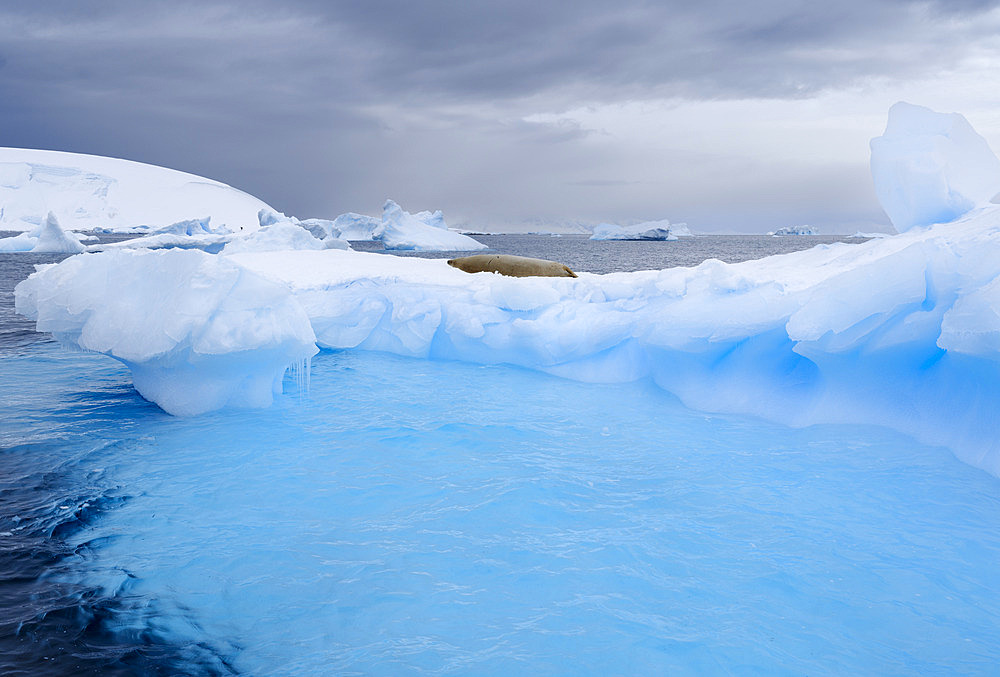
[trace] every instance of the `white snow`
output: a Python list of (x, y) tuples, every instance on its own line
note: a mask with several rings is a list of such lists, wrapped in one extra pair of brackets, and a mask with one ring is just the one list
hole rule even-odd
[(871, 140), (871, 171), (879, 201), (898, 232), (904, 232), (914, 227), (950, 222), (973, 209), (987, 204), (1000, 190), (1000, 163), (983, 137), (979, 135), (962, 115), (937, 113), (925, 107), (899, 102), (890, 108), (887, 127), (883, 135)]
[(798, 226), (789, 226), (779, 228), (766, 234), (776, 237), (787, 236), (811, 236), (819, 234), (817, 229), (808, 225), (802, 225)]
[(69, 230), (95, 230), (128, 231), (140, 226), (147, 226), (153, 229), (191, 219), (211, 218), (217, 232), (257, 228), (257, 211), (269, 207), (259, 199), (217, 181), (161, 167), (119, 159), (54, 151), (8, 148), (0, 148), (0, 229), (28, 231), (42, 225), (49, 212), (53, 212), (62, 226)]
[(672, 231), (679, 227), (683, 227), (686, 235), (690, 235), (685, 224), (672, 224), (667, 220), (643, 222), (632, 226), (624, 226), (613, 224), (600, 224), (594, 227), (590, 240), (677, 240), (678, 236)]
[(382, 220), (378, 237), (388, 250), (449, 251), (472, 251), (486, 249), (486, 246), (470, 237), (447, 229), (440, 211), (434, 213), (422, 212), (412, 215), (404, 211), (398, 204), (388, 199), (383, 208)]
[(28, 231), (12, 237), (0, 239), (0, 252), (66, 253), (73, 254), (84, 251), (85, 247), (82, 240), (87, 239), (75, 233), (65, 231), (61, 228), (55, 215), (50, 211), (40, 225)]

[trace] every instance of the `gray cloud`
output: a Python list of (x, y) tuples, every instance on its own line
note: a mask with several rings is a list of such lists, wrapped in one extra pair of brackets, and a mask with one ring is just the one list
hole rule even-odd
[[(809, 4), (788, 0), (754, 3), (721, 0), (708, 3), (623, 1), (460, 3), (431, 0), (192, 2), (56, 2), (0, 3), (0, 143), (119, 156), (179, 168), (231, 183), (292, 214), (329, 217), (346, 210), (374, 211), (390, 195), (417, 209), (442, 207), (466, 219), (514, 218), (578, 209), (564, 216), (595, 220), (652, 216), (668, 207), (656, 182), (620, 174), (624, 162), (592, 147), (595, 133), (567, 120), (551, 124), (526, 122), (527, 115), (611, 102), (669, 98), (692, 100), (799, 98), (879, 77), (908, 78), (949, 68), (993, 36), (995, 27), (976, 21), (997, 4), (972, 1), (904, 2), (900, 0)], [(620, 213), (628, 205), (636, 205), (636, 213)], [(710, 166), (696, 174), (713, 176)]]

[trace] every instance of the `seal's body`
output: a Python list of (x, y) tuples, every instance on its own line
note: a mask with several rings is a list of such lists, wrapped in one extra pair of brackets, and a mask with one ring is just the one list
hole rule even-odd
[(510, 255), (475, 255), (473, 256), (451, 259), (446, 262), (450, 265), (468, 273), (487, 272), (492, 272), (515, 277), (544, 276), (553, 277), (578, 277), (573, 271), (563, 264), (554, 261)]

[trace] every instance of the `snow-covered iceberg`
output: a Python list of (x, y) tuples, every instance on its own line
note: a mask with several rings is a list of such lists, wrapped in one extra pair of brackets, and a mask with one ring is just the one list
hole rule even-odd
[[(82, 348), (108, 353), (131, 364), (139, 391), (171, 412), (194, 413), (226, 404), (215, 383), (243, 373), (272, 385), (279, 362), (291, 363), (309, 352), (307, 322), (319, 347), (384, 351), (415, 357), (513, 364), (586, 381), (619, 381), (650, 377), (695, 409), (747, 413), (794, 425), (837, 422), (885, 424), (929, 442), (949, 446), (964, 460), (1000, 475), (1000, 293), (1000, 207), (973, 214), (958, 222), (859, 244), (821, 245), (806, 251), (736, 264), (710, 260), (696, 267), (603, 275), (581, 273), (579, 278), (516, 278), (464, 274), (441, 261), (334, 250), (236, 254), (222, 258), (228, 267), (195, 276), (190, 270), (210, 264), (183, 258), (200, 252), (115, 252), (120, 258), (75, 257), (35, 274), (16, 288), (18, 311), (39, 319), (39, 328)], [(199, 368), (205, 352), (184, 336), (226, 336), (207, 351), (225, 370)], [(259, 339), (265, 308), (269, 337), (292, 336), (294, 349), (275, 350)], [(245, 273), (254, 286), (268, 284), (264, 299), (226, 286)], [(185, 319), (183, 332), (162, 326), (170, 314), (156, 310), (164, 302)], [(229, 304), (240, 309), (221, 316), (215, 308)], [(109, 304), (109, 279), (120, 301)], [(263, 363), (268, 377), (257, 376)]]
[(798, 226), (792, 226), (782, 227), (767, 233), (769, 235), (774, 237), (793, 236), (809, 236), (818, 235), (818, 230), (812, 226), (806, 225), (802, 225)]
[(673, 225), (667, 220), (645, 222), (631, 226), (625, 226), (604, 223), (594, 227), (590, 240), (677, 240), (678, 236), (672, 231), (678, 227), (686, 224)]
[(338, 216), (332, 223), (332, 227), (337, 233), (336, 237), (346, 240), (363, 241), (370, 241), (380, 239), (382, 220), (375, 217), (349, 212)]
[(394, 250), (443, 251), (472, 251), (486, 249), (485, 245), (466, 235), (448, 229), (440, 212), (421, 212), (415, 215), (405, 212), (398, 204), (388, 199), (384, 206), (378, 238), (382, 241), (386, 249)]
[(55, 215), (50, 212), (40, 225), (16, 236), (0, 239), (0, 252), (66, 253), (73, 254), (84, 251), (86, 247), (83, 243), (85, 237), (75, 233), (65, 231), (61, 228)]
[(963, 116), (956, 113), (942, 114), (921, 106), (900, 102), (890, 108), (887, 126), (883, 135), (871, 140), (871, 171), (879, 202), (899, 233), (915, 227), (952, 221), (975, 208), (987, 204), (1000, 190), (1000, 162), (989, 147), (985, 139), (977, 133)]
[(49, 212), (54, 213), (63, 227), (69, 230), (88, 230), (123, 231), (145, 225), (153, 229), (188, 220), (210, 216), (217, 232), (257, 228), (257, 211), (269, 207), (259, 199), (218, 181), (162, 167), (113, 158), (54, 151), (11, 148), (0, 148), (0, 230), (31, 230), (41, 225)]
[(286, 368), (300, 364), (316, 353), (315, 338), (308, 318), (287, 287), (264, 279), (224, 257), (198, 251), (174, 249), (155, 251), (136, 249), (83, 254), (43, 268), (17, 287), (16, 310), (35, 319), (39, 331), (49, 332), (64, 343), (113, 357), (129, 367), (137, 392), (173, 415), (193, 415), (229, 406), (267, 407), (279, 391)]
[(331, 249), (350, 249), (349, 243), (333, 236), (322, 239), (317, 238), (298, 220), (270, 210), (261, 210), (258, 216), (260, 227), (257, 231), (236, 235), (223, 249), (223, 253), (228, 254), (256, 251), (314, 250)]

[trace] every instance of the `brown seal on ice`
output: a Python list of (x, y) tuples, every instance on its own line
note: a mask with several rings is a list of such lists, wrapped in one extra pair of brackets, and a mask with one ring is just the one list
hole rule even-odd
[(563, 264), (548, 260), (510, 255), (474, 255), (466, 257), (447, 260), (448, 264), (468, 273), (487, 272), (499, 273), (503, 275), (518, 277), (540, 276), (555, 277), (578, 277), (573, 271)]

